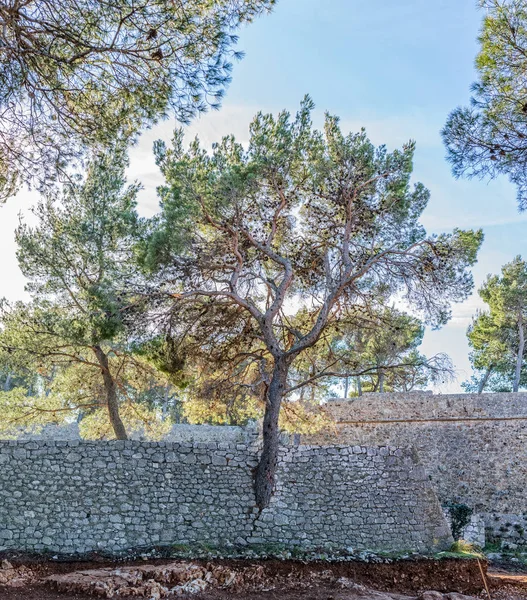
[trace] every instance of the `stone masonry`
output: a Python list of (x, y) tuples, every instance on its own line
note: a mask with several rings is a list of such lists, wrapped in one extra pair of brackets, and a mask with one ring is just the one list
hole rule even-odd
[(336, 423), (334, 428), (313, 436), (302, 436), (302, 443), (326, 444), (411, 445), (415, 447), (443, 506), (463, 504), (473, 511), (466, 536), (481, 543), (486, 534), (487, 541), (501, 541), (507, 544), (527, 544), (527, 393), (511, 393), (436, 395), (422, 391), (404, 394), (366, 394), (359, 398), (331, 401), (325, 407)]
[(319, 447), (315, 446), (283, 447), (279, 463), (277, 489), (268, 508), (259, 513), (254, 503), (253, 470), (257, 461), (257, 446), (241, 443), (231, 444), (223, 442), (181, 443), (125, 441), (87, 442), (79, 441), (20, 440), (0, 442), (0, 549), (76, 554), (98, 551), (112, 553), (164, 545), (202, 543), (213, 545), (281, 544), (287, 547), (319, 548), (323, 547), (393, 551), (398, 550), (431, 552), (448, 547), (453, 540), (436, 496), (414, 452), (390, 446), (375, 448), (360, 445)]

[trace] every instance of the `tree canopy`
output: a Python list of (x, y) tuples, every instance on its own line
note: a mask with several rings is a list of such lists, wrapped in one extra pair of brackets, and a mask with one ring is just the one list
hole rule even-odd
[[(134, 401), (144, 390), (145, 382), (154, 377), (163, 385), (162, 375), (133, 353), (125, 328), (129, 307), (123, 293), (124, 286), (136, 277), (135, 248), (141, 229), (135, 206), (138, 184), (127, 185), (124, 173), (127, 163), (126, 151), (118, 145), (111, 152), (95, 156), (90, 163), (85, 181), (67, 183), (58, 199), (51, 195), (44, 197), (33, 211), (37, 221), (35, 227), (22, 222), (16, 233), (19, 265), (28, 282), (26, 287), (32, 298), (30, 302), (10, 305), (4, 301), (1, 306), (0, 350), (4, 355), (4, 364), (11, 367), (15, 373), (22, 367), (28, 372), (37, 372), (49, 379), (49, 388), (45, 394), (28, 394), (24, 402), (11, 402), (9, 395), (2, 396), (9, 416), (21, 424), (40, 418), (41, 413), (60, 414), (75, 410), (83, 412), (86, 418), (83, 424), (87, 429), (91, 420), (94, 429), (108, 437), (111, 429), (117, 438), (126, 439), (127, 433), (122, 412), (130, 424), (141, 419), (141, 409)], [(10, 394), (17, 400), (20, 393)]]
[(472, 177), (506, 175), (517, 186), (519, 207), (524, 210), (527, 206), (527, 105), (526, 84), (527, 62), (527, 7), (523, 0), (481, 0), (480, 4), (485, 11), (482, 28), (479, 38), (480, 50), (476, 60), (478, 80), (472, 87), (473, 96), (470, 107), (458, 107), (450, 114), (442, 133), (454, 175)]
[(338, 325), (339, 332), (332, 345), (331, 357), (334, 371), (339, 370), (346, 379), (345, 396), (347, 396), (349, 373), (355, 381), (357, 395), (364, 392), (409, 391), (417, 387), (421, 388), (430, 383), (444, 382), (452, 377), (453, 368), (450, 359), (443, 353), (428, 358), (417, 350), (423, 339), (425, 328), (419, 319), (391, 306), (385, 306), (380, 310), (366, 315), (351, 326), (345, 321)]
[[(524, 371), (525, 351), (525, 336), (527, 321), (527, 263), (517, 256), (514, 260), (503, 266), (501, 276), (490, 274), (479, 291), (481, 297), (489, 307), (488, 311), (479, 313), (467, 332), (469, 344), (473, 350), (471, 357), (474, 368), (484, 373), (475, 379), (479, 382), (478, 391), (482, 391), (488, 383), (493, 384), (500, 390), (507, 389), (517, 392), (522, 381), (527, 375)], [(468, 389), (474, 386), (468, 383)]]
[(497, 317), (495, 313), (487, 311), (480, 311), (473, 320), (467, 331), (468, 344), (471, 349), (469, 357), (473, 368), (474, 373), (469, 381), (462, 383), (463, 388), (467, 391), (481, 393), (486, 390), (497, 391), (511, 391), (515, 366), (518, 343), (517, 332), (511, 324), (502, 322)]
[(22, 181), (48, 183), (71, 168), (71, 161), (83, 155), (85, 147), (132, 135), (141, 128), (172, 112), (184, 123), (196, 113), (217, 105), (230, 78), (231, 60), (235, 57), (236, 29), (273, 5), (273, 0), (185, 0), (174, 2), (155, 0), (130, 1), (126, 0), (34, 0), (30, 1), (8, 0), (0, 4), (0, 198), (12, 195)]
[[(261, 387), (264, 395), (264, 445), (257, 472), (257, 503), (262, 507), (268, 503), (273, 486), (278, 448), (278, 422), (283, 398), (293, 390), (289, 380), (291, 366), (307, 350), (323, 340), (328, 327), (347, 317), (352, 318), (385, 298), (399, 296), (434, 326), (448, 321), (451, 302), (465, 299), (473, 285), (468, 268), (475, 262), (483, 232), (458, 231), (429, 237), (418, 220), (430, 197), (423, 184), (410, 185), (414, 143), (389, 153), (385, 147), (374, 147), (364, 132), (343, 135), (337, 118), (327, 114), (323, 133), (314, 129), (311, 122), (312, 101), (306, 97), (296, 118), (284, 111), (277, 116), (258, 114), (250, 126), (250, 143), (245, 150), (231, 135), (215, 145), (211, 154), (202, 149), (196, 139), (185, 152), (181, 132), (176, 132), (171, 148), (158, 142), (155, 154), (167, 183), (159, 188), (162, 214), (152, 222), (151, 242), (143, 252), (143, 263), (158, 268), (156, 285), (151, 294), (168, 336), (178, 340), (180, 351), (196, 347), (209, 365), (236, 364), (238, 369), (227, 372), (227, 380), (235, 383), (237, 374), (251, 372), (249, 385)], [(303, 308), (304, 318), (295, 322), (292, 316)], [(244, 377), (238, 385), (248, 385)]]

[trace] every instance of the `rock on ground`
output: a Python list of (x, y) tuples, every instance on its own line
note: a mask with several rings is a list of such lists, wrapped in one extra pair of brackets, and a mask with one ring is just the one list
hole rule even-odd
[(476, 600), (471, 597), (456, 593), (445, 594), (434, 591), (426, 591), (417, 598), (374, 590), (345, 577), (337, 578), (327, 571), (309, 573), (303, 578), (288, 582), (276, 577), (269, 576), (262, 565), (241, 566), (237, 568), (209, 563), (205, 565), (188, 562), (175, 562), (163, 565), (145, 565), (116, 568), (102, 568), (51, 575), (44, 581), (58, 592), (88, 594), (101, 598), (117, 598), (129, 596), (154, 600), (184, 596), (215, 590), (228, 590), (234, 595), (241, 592), (267, 592), (279, 587), (303, 588), (307, 590), (323, 583), (331, 583), (337, 588), (345, 592), (346, 600)]

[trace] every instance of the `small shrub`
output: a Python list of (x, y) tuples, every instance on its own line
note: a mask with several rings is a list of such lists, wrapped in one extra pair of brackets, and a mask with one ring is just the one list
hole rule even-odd
[(453, 504), (447, 504), (446, 507), (449, 512), (451, 523), (452, 534), (455, 540), (459, 540), (463, 533), (464, 528), (470, 523), (470, 520), (473, 510), (464, 504), (451, 503)]

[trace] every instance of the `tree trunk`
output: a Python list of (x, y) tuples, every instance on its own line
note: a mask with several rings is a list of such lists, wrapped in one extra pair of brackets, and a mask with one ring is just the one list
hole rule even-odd
[(357, 390), (358, 396), (362, 396), (362, 388), (361, 379), (359, 375), (357, 378)]
[(49, 378), (48, 384), (47, 384), (45, 393), (45, 397), (49, 397), (49, 395), (51, 391), (50, 387), (55, 377), (56, 367), (56, 365), (55, 364), (52, 368), (51, 374)]
[(93, 349), (96, 355), (101, 368), (106, 394), (107, 405), (110, 421), (117, 440), (127, 440), (128, 438), (125, 428), (120, 416), (115, 382), (109, 368), (108, 358), (100, 346), (94, 346)]
[(275, 361), (272, 378), (267, 392), (266, 403), (263, 425), (263, 446), (255, 477), (255, 494), (257, 506), (261, 510), (268, 506), (274, 489), (276, 469), (279, 449), (279, 429), (278, 422), (281, 403), (286, 386), (290, 362), (280, 358)]
[(347, 375), (344, 380), (344, 399), (347, 399), (348, 395), (349, 379), (349, 378)]
[(384, 372), (380, 370), (378, 378), (379, 388), (379, 393), (383, 393), (384, 391)]
[(493, 367), (491, 364), (487, 369), (478, 387), (478, 394), (482, 394), (484, 388), (487, 383), (492, 371)]
[(6, 392), (10, 391), (11, 376), (12, 378), (11, 372), (8, 372), (6, 376), (6, 379), (4, 383), (4, 391)]
[(518, 323), (519, 333), (519, 340), (517, 357), (515, 375), (513, 386), (513, 392), (518, 392), (523, 362), (523, 358), (525, 342), (523, 322), (522, 315), (520, 314)]

